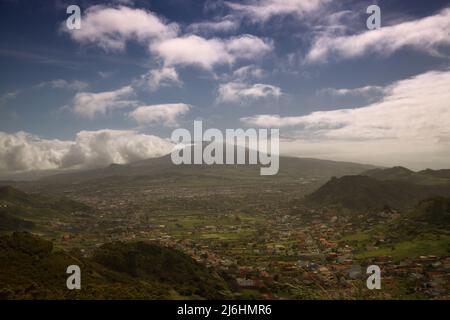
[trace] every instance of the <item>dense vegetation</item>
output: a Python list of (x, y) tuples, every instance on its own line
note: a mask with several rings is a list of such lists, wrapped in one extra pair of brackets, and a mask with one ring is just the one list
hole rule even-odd
[(434, 198), (431, 198), (420, 201), (413, 212), (412, 217), (420, 220), (425, 221), (442, 226), (450, 224), (450, 198), (438, 197)]
[(33, 222), (18, 218), (9, 214), (6, 209), (7, 208), (0, 208), (0, 231), (5, 230), (13, 230), (30, 229), (34, 227), (34, 223)]
[[(6, 299), (143, 299), (207, 298), (212, 299), (226, 297), (226, 283), (218, 276), (214, 274), (184, 254), (172, 249), (142, 242), (132, 243), (125, 243), (119, 242), (106, 244), (97, 250), (92, 258), (81, 257), (77, 251), (69, 253), (54, 249), (51, 242), (26, 232), (14, 232), (13, 234), (1, 236), (0, 241), (0, 298)], [(82, 290), (68, 290), (66, 286), (66, 268), (73, 264), (80, 266), (82, 274)]]
[[(450, 253), (450, 198), (438, 197), (423, 199), (410, 211), (404, 213), (400, 218), (378, 224), (364, 231), (344, 237), (343, 241), (348, 241), (361, 249), (358, 258), (376, 257), (379, 256), (391, 256), (397, 260), (416, 258), (425, 255), (448, 256)], [(375, 249), (367, 250), (365, 246), (374, 244), (378, 247)], [(377, 241), (383, 238), (383, 242)]]
[(369, 171), (366, 175), (346, 176), (339, 178), (333, 178), (314, 192), (306, 197), (305, 203), (314, 206), (339, 208), (343, 208), (351, 211), (366, 212), (378, 211), (388, 207), (402, 211), (411, 209), (421, 200), (431, 197), (438, 196), (450, 196), (450, 179), (439, 178), (438, 184), (432, 176), (426, 176), (423, 174), (417, 174), (405, 168), (398, 167), (384, 170), (378, 169)]
[(58, 216), (79, 211), (86, 212), (91, 212), (92, 209), (81, 203), (62, 197), (51, 197), (38, 194), (34, 194), (26, 193), (10, 186), (2, 186), (0, 189), (0, 208), (4, 209), (3, 211), (17, 217), (38, 217), (42, 215), (51, 215)]

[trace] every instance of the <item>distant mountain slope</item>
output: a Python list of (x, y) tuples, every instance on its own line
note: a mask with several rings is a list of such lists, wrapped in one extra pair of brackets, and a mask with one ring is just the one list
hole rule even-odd
[(387, 168), (378, 168), (367, 171), (362, 173), (362, 175), (365, 175), (374, 178), (382, 180), (395, 180), (408, 178), (414, 175), (414, 171), (411, 170), (404, 167), (398, 166), (397, 167)]
[(300, 178), (313, 178), (324, 182), (333, 176), (340, 176), (359, 173), (374, 168), (373, 166), (354, 163), (323, 160), (304, 158), (280, 157), (279, 172), (276, 176), (260, 176), (260, 165), (174, 165), (169, 155), (163, 157), (150, 159), (123, 165), (114, 164), (104, 168), (55, 175), (39, 179), (34, 185), (48, 186), (50, 188), (55, 185), (69, 185), (74, 186), (87, 183), (106, 184), (118, 183), (130, 185), (155, 182), (174, 183), (184, 182), (194, 179), (210, 180), (214, 183), (243, 183), (266, 180), (277, 181), (296, 181)]
[(1, 187), (0, 188), (0, 202), (5, 205), (10, 204), (20, 204), (25, 206), (27, 205), (31, 205), (39, 201), (38, 200), (38, 199), (10, 186), (3, 186)]
[(450, 181), (450, 169), (443, 169), (439, 170), (425, 169), (427, 170), (420, 171), (417, 173), (421, 174), (435, 177), (440, 178), (449, 179)]
[(0, 210), (8, 215), (3, 218), (12, 217), (29, 217), (47, 215), (57, 215), (66, 214), (74, 212), (82, 212), (86, 213), (91, 212), (91, 208), (81, 203), (62, 197), (52, 197), (35, 194), (29, 194), (19, 190), (10, 186), (0, 187)]
[(414, 184), (429, 185), (450, 184), (450, 170), (433, 170), (429, 169), (417, 172), (415, 172), (404, 167), (397, 166), (392, 168), (382, 169), (378, 168), (367, 171), (361, 174), (367, 176), (380, 180), (392, 180), (409, 182)]
[[(50, 242), (26, 232), (16, 232), (8, 236), (0, 236), (0, 290), (0, 299), (174, 299), (178, 298), (217, 299), (226, 297), (227, 286), (223, 279), (212, 273), (206, 268), (184, 254), (176, 250), (142, 242), (134, 243), (123, 243), (119, 242), (108, 244), (98, 248), (93, 258), (81, 258), (75, 252), (71, 253), (56, 250)], [(66, 267), (74, 264), (80, 266), (82, 275), (81, 282), (82, 290), (67, 290), (66, 285)]]
[(345, 208), (354, 211), (370, 211), (379, 210), (386, 206), (396, 209), (404, 210), (413, 206), (419, 201), (427, 197), (434, 196), (450, 196), (450, 186), (427, 186), (414, 184), (400, 180), (379, 180), (366, 176), (358, 175), (360, 176), (346, 176), (339, 178), (333, 178), (324, 185), (314, 192), (306, 197), (305, 203), (312, 206), (333, 207)]

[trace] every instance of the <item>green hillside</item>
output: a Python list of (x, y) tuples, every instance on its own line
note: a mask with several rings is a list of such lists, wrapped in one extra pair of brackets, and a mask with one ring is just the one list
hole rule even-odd
[[(76, 252), (69, 253), (54, 249), (52, 243), (26, 232), (16, 232), (10, 235), (0, 237), (0, 299), (150, 299), (205, 298), (212, 299), (224, 297), (227, 291), (225, 282), (218, 276), (214, 274), (184, 254), (175, 250), (141, 242), (133, 243), (123, 243), (119, 242), (107, 244), (97, 249), (93, 258), (82, 258)], [(81, 290), (67, 290), (66, 285), (66, 267), (73, 264), (80, 266), (81, 270)]]
[(346, 176), (339, 178), (333, 178), (317, 190), (305, 198), (305, 203), (309, 205), (316, 206), (342, 208), (348, 209), (354, 211), (374, 211), (381, 210), (386, 207), (401, 210), (412, 208), (419, 201), (425, 198), (433, 196), (450, 196), (450, 186), (433, 185), (429, 186), (415, 184), (401, 180), (380, 180), (366, 176)]
[(17, 230), (26, 229), (30, 229), (34, 227), (34, 223), (30, 221), (15, 217), (15, 216), (11, 215), (7, 212), (6, 208), (0, 208), (0, 231)]
[[(391, 256), (396, 260), (416, 258), (420, 256), (436, 255), (437, 256), (448, 256), (450, 253), (450, 198), (438, 197), (421, 200), (411, 211), (405, 213), (398, 219), (382, 223), (365, 231), (355, 234), (347, 235), (344, 240), (359, 248), (359, 252), (356, 257), (363, 258), (382, 256)], [(376, 248), (367, 250), (367, 246)], [(385, 240), (382, 242), (377, 241), (381, 238)]]
[(441, 225), (450, 224), (450, 198), (438, 197), (434, 197), (436, 198), (431, 198), (420, 201), (413, 212), (412, 217), (419, 220)]
[(55, 216), (67, 214), (74, 212), (91, 212), (91, 208), (81, 203), (62, 197), (51, 197), (38, 194), (32, 194), (26, 193), (10, 186), (0, 187), (0, 207), (2, 211), (16, 217), (29, 217), (33, 218), (45, 216)]
[(163, 157), (149, 159), (124, 165), (114, 164), (104, 168), (59, 174), (43, 178), (31, 183), (22, 186), (31, 190), (47, 190), (58, 191), (62, 189), (78, 189), (86, 187), (107, 188), (112, 185), (118, 185), (130, 187), (150, 185), (173, 184), (177, 186), (194, 184), (211, 185), (247, 185), (263, 183), (297, 182), (301, 178), (324, 182), (333, 176), (341, 176), (360, 173), (374, 168), (373, 166), (354, 163), (304, 158), (286, 157), (280, 156), (279, 173), (273, 176), (260, 176), (260, 165), (174, 165), (169, 155)]
[(220, 292), (225, 290), (226, 284), (217, 276), (215, 276), (205, 268), (188, 256), (174, 249), (144, 242), (133, 242), (129, 243), (119, 242), (107, 243), (94, 253), (93, 260), (108, 269), (147, 281), (158, 283), (163, 283), (176, 288), (178, 292), (184, 295), (197, 295), (201, 297), (218, 298), (222, 296)]

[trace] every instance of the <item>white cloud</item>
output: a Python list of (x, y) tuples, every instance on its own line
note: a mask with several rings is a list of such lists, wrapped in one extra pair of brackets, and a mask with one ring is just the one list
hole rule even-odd
[[(107, 50), (124, 51), (127, 41), (133, 40), (148, 48), (149, 52), (155, 55), (163, 61), (165, 67), (180, 65), (184, 66), (193, 65), (210, 70), (216, 65), (232, 64), (239, 59), (255, 59), (264, 55), (272, 49), (272, 42), (247, 34), (224, 39), (218, 38), (206, 38), (192, 34), (179, 36), (179, 26), (175, 23), (169, 23), (152, 12), (142, 9), (130, 8), (123, 6), (111, 7), (96, 5), (87, 9), (82, 21), (82, 26), (80, 30), (67, 30), (64, 23), (61, 28), (70, 35), (73, 40), (82, 43), (95, 45)], [(224, 17), (223, 20), (206, 22), (190, 25), (191, 30), (227, 31), (238, 27), (239, 22), (231, 17)]]
[(81, 43), (94, 44), (106, 50), (124, 50), (127, 41), (134, 40), (145, 44), (154, 39), (159, 39), (173, 37), (177, 35), (179, 28), (177, 24), (173, 23), (168, 23), (154, 13), (143, 9), (129, 8), (124, 6), (110, 7), (100, 5), (96, 5), (87, 9), (83, 16), (81, 29), (77, 30), (68, 30), (63, 23), (62, 29), (68, 33), (72, 39)]
[(383, 93), (384, 92), (384, 88), (379, 86), (363, 86), (365, 87), (353, 88), (340, 88), (342, 89), (328, 88), (322, 89), (318, 91), (318, 94), (330, 95), (335, 96), (365, 96), (378, 95)]
[(197, 65), (206, 69), (211, 69), (214, 64), (226, 64), (232, 62), (232, 58), (228, 52), (226, 51), (222, 41), (218, 39), (210, 39), (208, 40), (195, 35), (186, 36), (186, 37), (171, 39), (151, 45), (150, 50), (162, 57), (167, 65)]
[(158, 105), (142, 106), (137, 108), (128, 114), (130, 117), (140, 124), (158, 123), (162, 122), (165, 126), (170, 127), (174, 127), (178, 125), (177, 121), (179, 116), (186, 113), (191, 107), (190, 105), (182, 103), (177, 103), (173, 104), (164, 104)]
[(171, 67), (164, 67), (160, 69), (155, 69), (150, 71), (144, 76), (144, 80), (148, 85), (151, 91), (155, 91), (161, 87), (172, 86), (176, 86), (180, 87), (183, 83), (179, 78), (179, 76), (175, 68)]
[(282, 93), (280, 88), (272, 85), (264, 84), (255, 84), (251, 85), (240, 82), (231, 82), (219, 85), (218, 93), (217, 102), (222, 103), (237, 102), (241, 103), (250, 100), (272, 97), (275, 98), (280, 97)]
[(74, 141), (64, 141), (55, 139), (49, 140), (22, 131), (12, 134), (0, 132), (0, 174), (6, 174), (38, 170), (46, 170), (100, 167), (115, 163), (123, 164), (148, 158), (160, 156), (171, 152), (173, 145), (170, 141), (155, 136), (142, 134), (128, 130), (106, 130), (95, 131), (82, 131), (78, 133)]
[(236, 31), (240, 25), (239, 21), (230, 16), (226, 16), (219, 20), (194, 23), (188, 26), (188, 31), (199, 34), (206, 34), (223, 33)]
[(249, 35), (243, 35), (223, 40), (218, 38), (206, 39), (196, 35), (189, 35), (187, 36), (164, 40), (152, 43), (149, 48), (151, 52), (155, 53), (163, 59), (166, 66), (179, 65), (195, 65), (210, 70), (216, 65), (232, 64), (238, 59), (254, 59), (263, 56), (272, 49), (272, 44), (255, 36)]
[(436, 159), (436, 164), (443, 163), (444, 156), (450, 157), (450, 145), (447, 140), (450, 135), (450, 109), (448, 105), (450, 98), (450, 70), (429, 72), (404, 80), (396, 82), (385, 88), (385, 95), (382, 100), (364, 107), (353, 109), (342, 109), (331, 111), (321, 111), (302, 116), (282, 117), (278, 115), (260, 115), (240, 119), (249, 126), (268, 127), (286, 127), (296, 131), (291, 133), (297, 140), (298, 150), (305, 150), (309, 148), (318, 152), (320, 148), (329, 147), (341, 155), (349, 155), (348, 159), (370, 161), (370, 157), (377, 159), (382, 163), (382, 156), (386, 158), (384, 163), (394, 160), (406, 163), (412, 163), (411, 157), (417, 156), (416, 162), (431, 163)]
[(300, 17), (313, 12), (323, 7), (330, 0), (250, 0), (245, 3), (231, 2), (225, 2), (229, 7), (236, 12), (244, 15), (248, 18), (258, 21), (264, 21), (274, 16), (290, 14), (294, 14)]
[(279, 127), (300, 126), (307, 130), (313, 131), (317, 135), (327, 138), (352, 139), (368, 139), (393, 138), (409, 136), (422, 137), (426, 135), (435, 137), (446, 136), (450, 131), (448, 124), (450, 117), (450, 110), (447, 105), (450, 100), (450, 70), (440, 72), (428, 72), (405, 80), (399, 81), (385, 88), (386, 94), (382, 100), (364, 107), (352, 109), (341, 109), (330, 111), (319, 111), (303, 116), (281, 117), (277, 115), (262, 115), (241, 119), (246, 123), (258, 126), (272, 126)]
[(241, 35), (228, 39), (225, 43), (226, 48), (229, 53), (236, 59), (252, 59), (263, 56), (271, 50), (272, 50), (273, 46), (271, 42), (263, 40), (255, 36), (251, 35)]
[(249, 65), (240, 68), (234, 71), (233, 72), (232, 77), (237, 80), (244, 81), (242, 80), (247, 80), (253, 78), (258, 79), (263, 77), (264, 76), (264, 72), (265, 71), (260, 68), (253, 65)]
[(54, 169), (59, 166), (64, 153), (70, 145), (68, 141), (52, 140), (45, 140), (25, 132), (21, 131), (14, 134), (9, 134), (4, 132), (0, 132), (0, 172), (7, 173), (21, 171)]
[(106, 129), (97, 131), (82, 131), (77, 134), (75, 141), (62, 159), (62, 168), (79, 167), (93, 167), (104, 166), (113, 163), (123, 164), (154, 157), (162, 156), (171, 152), (173, 144), (167, 140), (156, 136), (143, 134), (130, 130), (110, 130)]
[(75, 114), (92, 119), (99, 114), (103, 115), (113, 110), (123, 108), (135, 106), (138, 102), (131, 100), (125, 100), (134, 94), (134, 89), (130, 86), (126, 86), (117, 90), (97, 93), (83, 92), (77, 93), (73, 99), (73, 102), (71, 108)]
[(326, 62), (329, 58), (338, 59), (345, 59), (358, 57), (370, 52), (373, 52), (384, 55), (389, 55), (402, 48), (408, 47), (434, 54), (438, 54), (440, 46), (450, 46), (450, 9), (445, 9), (435, 15), (416, 20), (405, 22), (390, 26), (385, 26), (378, 30), (372, 30), (364, 32), (360, 34), (347, 36), (323, 35), (314, 41), (313, 45), (306, 57), (305, 61), (309, 63), (319, 62)]
[(77, 80), (69, 81), (62, 79), (55, 79), (57, 80), (53, 80), (39, 83), (36, 87), (40, 88), (45, 87), (49, 87), (55, 89), (64, 89), (78, 91), (82, 90), (87, 88), (89, 84), (86, 82)]

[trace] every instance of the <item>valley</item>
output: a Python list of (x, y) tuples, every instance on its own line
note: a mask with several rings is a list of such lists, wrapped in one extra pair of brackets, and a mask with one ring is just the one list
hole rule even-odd
[[(142, 163), (122, 166), (114, 165), (104, 169), (51, 177), (2, 189), (0, 202), (10, 208), (15, 217), (29, 221), (33, 224), (10, 228), (3, 234), (10, 234), (16, 229), (26, 230), (53, 243), (53, 251), (68, 253), (80, 259), (92, 259), (108, 246), (122, 247), (125, 262), (135, 256), (126, 247), (142, 242), (173, 250), (189, 257), (197, 264), (220, 279), (222, 296), (233, 299), (426, 299), (449, 298), (450, 238), (448, 198), (450, 194), (447, 183), (440, 180), (441, 185), (422, 183), (374, 178), (364, 174), (373, 174), (374, 167), (353, 164), (307, 159), (281, 159), (280, 174), (274, 177), (262, 177), (256, 174), (257, 168), (246, 166), (224, 167), (174, 167), (162, 157)], [(158, 297), (209, 298), (214, 295), (209, 287), (207, 295), (196, 292), (191, 282), (187, 287), (170, 289)], [(374, 263), (382, 269), (382, 290), (369, 290), (366, 286), (366, 268)], [(110, 291), (115, 280), (108, 279), (102, 290), (113, 298), (126, 298), (131, 296)], [(97, 286), (97, 282), (88, 278), (83, 284)], [(139, 291), (136, 295), (145, 298), (148, 294)], [(406, 190), (421, 190), (413, 194)], [(422, 196), (430, 200), (420, 202)]]

